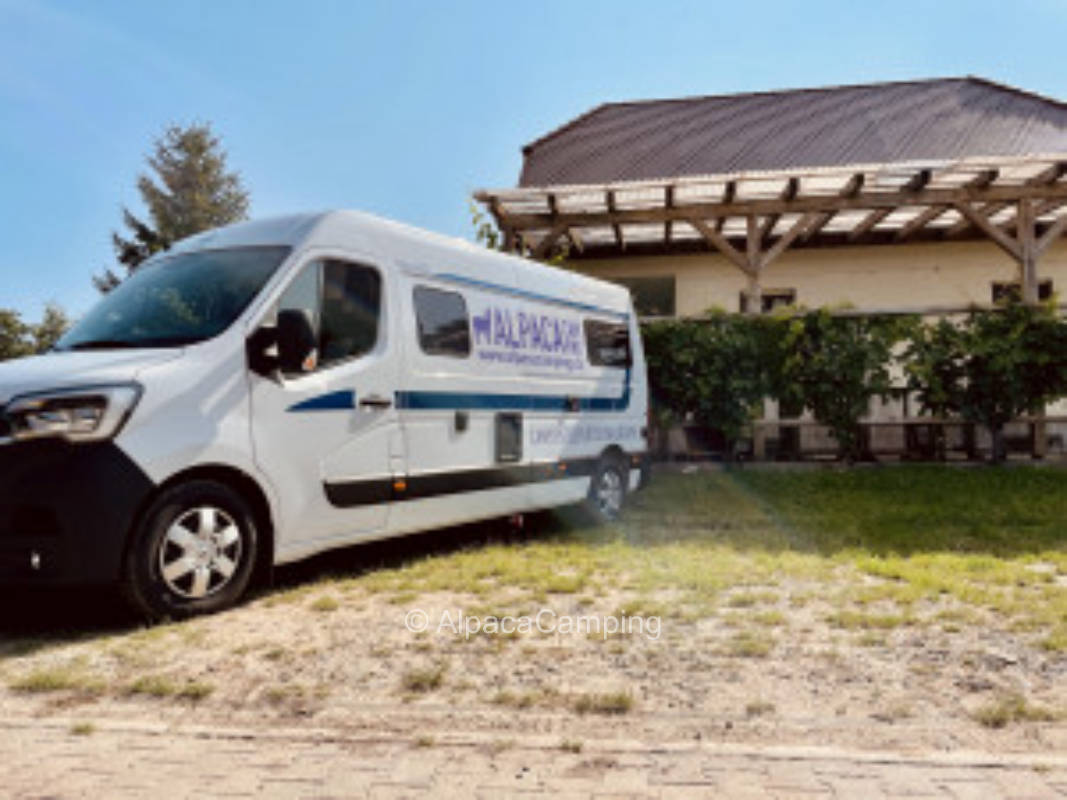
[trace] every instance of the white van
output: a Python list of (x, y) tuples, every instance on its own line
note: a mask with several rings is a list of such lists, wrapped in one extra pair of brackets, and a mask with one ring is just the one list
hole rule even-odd
[(151, 617), (184, 616), (230, 606), (269, 567), (361, 541), (584, 501), (601, 517), (612, 519), (645, 473), (647, 385), (639, 331), (628, 293), (619, 287), (363, 214), (341, 211), (244, 223), (193, 236), (149, 261), (99, 302), (48, 354), (0, 364), (0, 580), (6, 583), (121, 582), (133, 603)]

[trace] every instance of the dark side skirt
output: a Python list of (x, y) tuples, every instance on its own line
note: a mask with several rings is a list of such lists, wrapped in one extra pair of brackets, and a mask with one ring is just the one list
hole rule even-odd
[[(469, 469), (392, 478), (381, 478), (331, 483), (325, 483), (324, 488), (329, 502), (336, 507), (347, 507), (423, 499), (462, 493), (591, 476), (596, 468), (599, 458), (593, 457), (519, 465), (500, 465), (488, 468)], [(629, 457), (631, 469), (644, 469), (645, 454), (635, 454)]]

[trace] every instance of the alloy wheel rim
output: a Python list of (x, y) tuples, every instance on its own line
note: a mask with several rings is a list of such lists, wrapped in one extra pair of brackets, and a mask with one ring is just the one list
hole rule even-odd
[(198, 600), (217, 593), (230, 583), (241, 561), (243, 546), (240, 530), (233, 518), (221, 508), (204, 505), (186, 511), (168, 529), (159, 547), (158, 564), (161, 578), (169, 590), (185, 599)]
[(610, 518), (617, 516), (621, 510), (623, 493), (621, 480), (615, 470), (610, 469), (603, 472), (598, 482), (596, 497), (598, 507), (601, 513)]

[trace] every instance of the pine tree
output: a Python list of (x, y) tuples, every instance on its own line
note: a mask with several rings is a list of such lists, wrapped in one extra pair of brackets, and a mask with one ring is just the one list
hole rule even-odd
[[(148, 220), (142, 220), (123, 207), (123, 223), (130, 231), (125, 235), (113, 231), (112, 238), (116, 258), (126, 275), (132, 273), (144, 260), (181, 239), (208, 229), (246, 219), (250, 199), (238, 174), (227, 170), (226, 154), (208, 124), (194, 124), (187, 127), (171, 125), (155, 143), (152, 154), (146, 159), (151, 173), (139, 175), (137, 188), (148, 211)], [(119, 284), (121, 277), (111, 268), (93, 278), (94, 285), (102, 292), (107, 292)]]
[(51, 349), (55, 344), (70, 327), (71, 321), (64, 310), (55, 303), (47, 303), (41, 322), (33, 326), (31, 332), (35, 352), (42, 353)]

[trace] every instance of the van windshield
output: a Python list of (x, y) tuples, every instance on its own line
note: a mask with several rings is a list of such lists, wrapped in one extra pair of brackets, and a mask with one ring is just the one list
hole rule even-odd
[(245, 309), (289, 253), (290, 248), (282, 246), (260, 246), (188, 252), (161, 258), (143, 266), (109, 293), (56, 344), (55, 350), (104, 349), (183, 346), (212, 338), (227, 329)]

